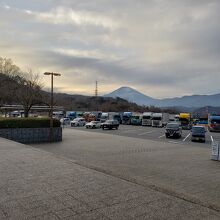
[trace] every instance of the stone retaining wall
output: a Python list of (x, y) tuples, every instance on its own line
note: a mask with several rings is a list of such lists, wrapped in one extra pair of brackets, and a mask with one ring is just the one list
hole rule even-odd
[[(50, 128), (11, 128), (9, 129), (0, 129), (0, 137), (1, 137), (15, 141), (26, 144), (29, 143), (35, 143), (46, 142), (50, 142)], [(53, 142), (57, 142), (62, 141), (62, 128), (60, 127), (56, 127), (54, 128), (53, 129)]]

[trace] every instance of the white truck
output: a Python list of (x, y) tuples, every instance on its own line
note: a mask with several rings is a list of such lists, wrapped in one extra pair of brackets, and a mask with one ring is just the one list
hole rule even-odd
[(152, 126), (152, 114), (154, 113), (150, 112), (144, 112), (142, 118), (142, 126)]
[(153, 113), (152, 116), (152, 127), (161, 127), (166, 126), (166, 125), (169, 121), (169, 113)]

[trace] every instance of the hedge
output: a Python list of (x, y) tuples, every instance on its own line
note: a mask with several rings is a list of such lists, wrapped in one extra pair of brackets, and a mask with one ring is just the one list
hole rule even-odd
[[(45, 128), (50, 127), (50, 119), (48, 118), (0, 118), (0, 129), (7, 128)], [(59, 120), (55, 119), (53, 119), (53, 127), (60, 127), (61, 124)]]

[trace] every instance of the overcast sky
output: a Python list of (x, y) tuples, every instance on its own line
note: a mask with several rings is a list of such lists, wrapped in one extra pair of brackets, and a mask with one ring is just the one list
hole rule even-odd
[[(94, 95), (95, 81), (99, 80), (99, 89), (100, 95), (110, 92), (122, 86), (130, 86), (150, 96), (157, 98), (180, 96), (194, 94), (209, 94), (220, 93), (220, 0), (101, 0), (0, 0), (0, 56), (12, 58), (15, 63), (23, 69), (31, 68), (36, 71), (43, 74), (44, 71), (62, 72), (62, 77), (56, 78), (55, 83), (56, 90), (63, 92)], [(45, 75), (45, 87), (49, 87), (49, 81)]]

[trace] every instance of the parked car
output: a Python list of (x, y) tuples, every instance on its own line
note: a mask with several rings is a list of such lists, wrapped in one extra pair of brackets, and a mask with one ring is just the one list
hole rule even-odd
[(70, 123), (70, 118), (62, 118), (60, 119), (61, 125), (69, 125)]
[(89, 128), (95, 129), (96, 128), (100, 128), (101, 126), (101, 122), (99, 121), (92, 121), (86, 124), (86, 126), (87, 130)]
[(104, 122), (104, 124), (103, 122), (101, 126), (104, 131), (105, 128), (110, 129), (114, 129), (112, 128), (118, 129), (119, 128), (119, 124), (118, 120), (108, 120)]
[(180, 138), (182, 135), (182, 128), (180, 124), (181, 123), (175, 122), (171, 122), (167, 124), (165, 130), (165, 134), (166, 138), (173, 137), (175, 137)]
[(77, 118), (75, 119), (70, 122), (71, 126), (72, 127), (81, 126), (85, 126), (86, 122), (84, 118)]
[(191, 141), (200, 141), (205, 142), (206, 140), (206, 128), (203, 126), (193, 126), (191, 130)]

